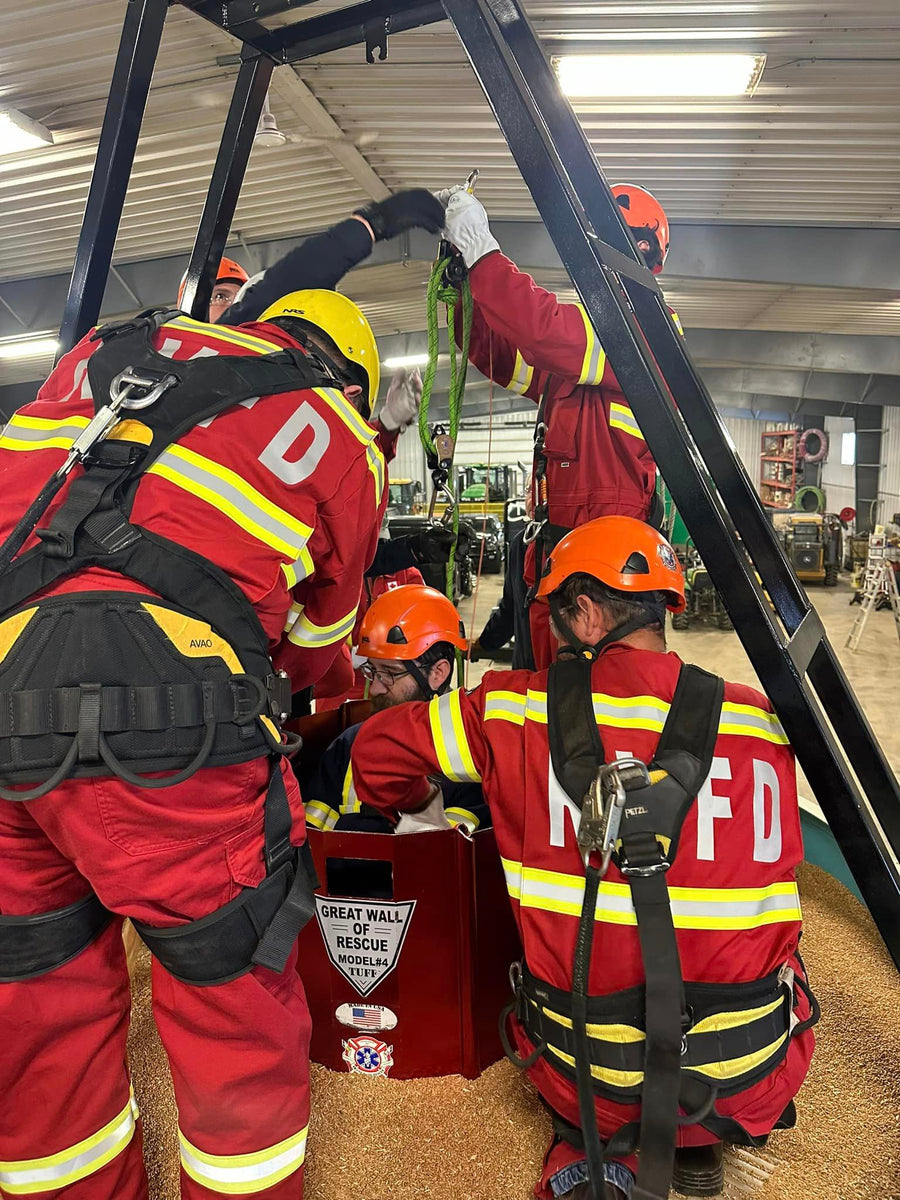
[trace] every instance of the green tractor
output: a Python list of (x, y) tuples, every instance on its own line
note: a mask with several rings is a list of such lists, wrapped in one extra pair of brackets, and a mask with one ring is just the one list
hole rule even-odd
[(686, 607), (682, 613), (672, 615), (672, 627), (676, 630), (688, 630), (694, 623), (709, 622), (723, 630), (733, 630), (733, 624), (712, 581), (695, 548), (690, 545), (684, 562)]

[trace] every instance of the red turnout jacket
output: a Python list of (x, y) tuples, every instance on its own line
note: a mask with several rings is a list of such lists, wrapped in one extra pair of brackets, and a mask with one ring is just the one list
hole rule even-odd
[[(570, 990), (573, 954), (584, 889), (584, 869), (576, 840), (578, 813), (552, 772), (547, 723), (547, 671), (488, 672), (479, 687), (375, 715), (363, 725), (352, 751), (353, 784), (361, 803), (390, 812), (421, 805), (427, 786), (422, 777), (439, 772), (455, 780), (480, 781), (491, 811), (510, 896), (530, 971), (559, 989)], [(727, 683), (711, 772), (683, 826), (677, 856), (667, 878), (685, 980), (724, 984), (758, 980), (786, 965), (802, 974), (797, 952), (802, 917), (794, 871), (803, 857), (793, 753), (767, 699), (749, 687)], [(609, 646), (592, 669), (594, 707), (607, 761), (623, 756), (651, 761), (677, 684), (681, 664), (677, 655), (651, 652), (620, 643)], [(636, 923), (627, 882), (613, 863), (601, 885), (589, 982), (590, 994), (605, 995), (643, 983), (643, 972)], [(804, 1079), (814, 1044), (809, 1031), (791, 1040), (786, 1055), (763, 1081), (716, 1103), (720, 1114), (735, 1117), (753, 1136), (769, 1132)], [(576, 1088), (541, 1057), (529, 1071), (542, 1096), (572, 1124), (579, 1124)], [(597, 1097), (600, 1132), (609, 1137), (636, 1109)], [(679, 1131), (687, 1144), (712, 1139), (694, 1126)], [(795, 1011), (802, 1021), (809, 1013), (806, 998), (798, 992)], [(523, 1056), (532, 1048), (521, 1027), (517, 1039)]]
[[(268, 635), (276, 666), (288, 671), (295, 692), (321, 679), (355, 625), (363, 572), (372, 559), (386, 498), (385, 467), (377, 433), (335, 388), (318, 388), (247, 400), (196, 426), (169, 447), (141, 479), (132, 510), (133, 521), (202, 555), (224, 570), (244, 591)], [(5, 483), (0, 495), (0, 539), (6, 536), (94, 414), (86, 363), (99, 344), (86, 338), (62, 359), (32, 402), (15, 413), (0, 436), (0, 469)], [(179, 315), (157, 332), (154, 343), (160, 352), (177, 360), (220, 354), (248, 355), (269, 353), (297, 343), (273, 324), (210, 325)], [(96, 568), (60, 582), (57, 592), (92, 589), (145, 590), (116, 574)], [(41, 523), (46, 524), (67, 493), (65, 487)]]

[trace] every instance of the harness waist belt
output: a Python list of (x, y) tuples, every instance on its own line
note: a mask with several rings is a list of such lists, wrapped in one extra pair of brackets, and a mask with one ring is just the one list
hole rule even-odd
[[(746, 1089), (771, 1073), (788, 1052), (794, 1003), (793, 972), (777, 972), (756, 981), (738, 984), (684, 983), (685, 1002), (681, 1071), (714, 1088), (718, 1095), (727, 1096)], [(603, 996), (590, 996), (587, 1001), (587, 1027), (594, 1092), (618, 1103), (637, 1103), (642, 1097), (646, 1046), (644, 987), (638, 987)], [(524, 966), (517, 987), (516, 1014), (534, 1046), (540, 1049), (547, 1062), (567, 1078), (575, 1080), (575, 1041), (573, 1035), (571, 994), (538, 979)]]

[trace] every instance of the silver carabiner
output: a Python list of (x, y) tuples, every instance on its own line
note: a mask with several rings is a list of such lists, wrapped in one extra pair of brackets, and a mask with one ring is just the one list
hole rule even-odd
[(109, 387), (111, 406), (116, 411), (120, 408), (138, 410), (146, 408), (157, 402), (167, 390), (177, 382), (177, 378), (172, 374), (168, 374), (157, 380), (140, 375), (133, 367), (128, 367), (112, 380)]

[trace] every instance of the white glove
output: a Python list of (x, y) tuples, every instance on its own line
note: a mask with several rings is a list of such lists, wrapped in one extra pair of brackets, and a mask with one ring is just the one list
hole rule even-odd
[(460, 251), (466, 264), (470, 268), (488, 253), (500, 249), (499, 244), (491, 233), (487, 214), (479, 199), (461, 187), (436, 194), (442, 202), (447, 193), (445, 228), (442, 236)]
[(400, 366), (395, 372), (389, 386), (385, 400), (379, 415), (379, 419), (383, 427), (389, 431), (407, 428), (416, 418), (423, 391), (423, 383), (417, 367), (409, 370)]

